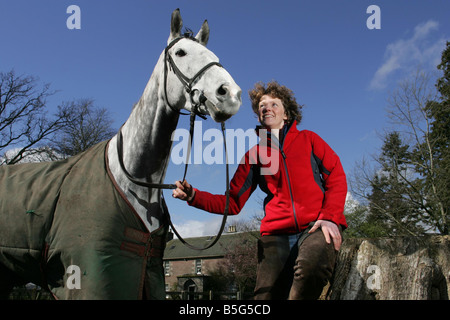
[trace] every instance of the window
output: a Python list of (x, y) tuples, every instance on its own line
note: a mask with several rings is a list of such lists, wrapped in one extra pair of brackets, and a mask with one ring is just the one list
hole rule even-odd
[(196, 259), (195, 262), (195, 273), (198, 274), (202, 274), (202, 260), (200, 259)]
[(164, 272), (166, 276), (170, 276), (170, 262), (168, 261), (164, 261)]

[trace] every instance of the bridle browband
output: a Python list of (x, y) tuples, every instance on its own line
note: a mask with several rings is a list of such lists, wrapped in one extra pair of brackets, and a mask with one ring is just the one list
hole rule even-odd
[[(203, 119), (207, 118), (197, 109), (206, 102), (207, 98), (200, 91), (198, 102), (193, 101), (196, 89), (192, 90), (192, 86), (196, 80), (202, 76), (209, 68), (215, 65), (220, 67), (224, 67), (218, 62), (210, 62), (202, 68), (191, 78), (186, 77), (178, 68), (169, 53), (170, 48), (182, 39), (190, 39), (197, 42), (196, 38), (186, 36), (173, 39), (164, 50), (164, 92), (167, 105), (174, 111), (183, 115), (190, 115), (190, 136), (183, 178), (181, 181), (185, 181), (193, 139), (196, 114)], [(185, 88), (186, 92), (190, 94), (192, 107), (190, 113), (184, 113), (172, 106), (168, 100), (167, 91), (167, 84), (168, 64)], [(221, 129), (224, 141), (224, 145), (226, 160), (226, 202), (221, 227), (215, 239), (206, 246), (201, 248), (191, 245), (182, 238), (175, 228), (171, 220), (169, 213), (167, 209), (168, 220), (172, 229), (182, 243), (194, 250), (204, 250), (209, 248), (216, 244), (224, 230), (229, 209), (229, 171), (225, 132), (225, 124), (221, 121)], [(161, 189), (176, 189), (176, 184), (150, 183), (135, 179), (126, 169), (123, 160), (123, 143), (122, 128), (120, 128), (117, 137), (117, 150), (119, 163), (126, 177), (133, 183), (143, 187)], [(161, 199), (164, 200), (163, 194)]]

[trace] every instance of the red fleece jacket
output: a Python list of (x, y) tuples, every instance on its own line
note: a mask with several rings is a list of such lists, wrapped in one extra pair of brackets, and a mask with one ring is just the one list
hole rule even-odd
[[(239, 213), (250, 196), (258, 185), (267, 195), (264, 201), (264, 209), (265, 215), (261, 223), (260, 231), (261, 235), (282, 234), (291, 234), (306, 229), (309, 223), (318, 220), (329, 220), (346, 229), (347, 225), (343, 212), (347, 191), (346, 177), (338, 156), (318, 135), (311, 131), (298, 131), (295, 125), (291, 125), (280, 145), (276, 138), (270, 138), (270, 134), (260, 134), (261, 140), (259, 144), (248, 151), (239, 165), (230, 184), (230, 205), (229, 214), (234, 215)], [(189, 205), (214, 213), (223, 214), (226, 201), (226, 195), (216, 195), (195, 189), (196, 193)]]

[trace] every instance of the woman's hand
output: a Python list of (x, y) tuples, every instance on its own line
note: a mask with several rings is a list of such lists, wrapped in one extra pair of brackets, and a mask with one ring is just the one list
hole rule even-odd
[(179, 181), (176, 181), (175, 184), (177, 188), (173, 190), (173, 192), (172, 197), (180, 199), (186, 201), (190, 201), (194, 198), (195, 194), (195, 191), (191, 185), (185, 180), (183, 182)]
[(334, 246), (337, 252), (339, 250), (342, 242), (342, 238), (339, 230), (337, 225), (334, 223), (330, 221), (324, 220), (317, 220), (314, 225), (308, 233), (312, 233), (318, 229), (320, 226), (327, 242), (329, 245), (332, 238)]

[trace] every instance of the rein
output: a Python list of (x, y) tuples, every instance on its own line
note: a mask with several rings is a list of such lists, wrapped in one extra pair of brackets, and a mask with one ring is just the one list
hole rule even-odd
[[(188, 167), (188, 162), (190, 155), (192, 146), (196, 115), (200, 116), (203, 120), (207, 118), (199, 112), (198, 108), (206, 102), (207, 98), (200, 91), (199, 102), (194, 102), (194, 94), (197, 89), (192, 90), (192, 86), (196, 79), (200, 77), (206, 70), (215, 65), (222, 67), (221, 63), (215, 62), (211, 62), (198, 71), (190, 80), (178, 69), (168, 51), (173, 45), (184, 37), (174, 39), (166, 48), (165, 53), (164, 78), (164, 90), (167, 104), (172, 110), (184, 115), (190, 115), (190, 139), (187, 152), (184, 172), (182, 181), (185, 181)], [(173, 71), (184, 86), (186, 91), (190, 94), (192, 108), (190, 113), (183, 113), (172, 106), (169, 102), (167, 95), (167, 72), (168, 74), (167, 62)], [(192, 245), (182, 238), (172, 223), (168, 209), (167, 211), (169, 223), (172, 229), (181, 242), (188, 247), (195, 250), (205, 250), (216, 244), (224, 230), (229, 210), (229, 170), (225, 131), (225, 123), (221, 122), (221, 129), (224, 141), (224, 146), (226, 161), (226, 202), (221, 226), (217, 235), (213, 241), (204, 247), (197, 247)], [(117, 138), (117, 150), (119, 163), (126, 177), (134, 184), (151, 189), (177, 189), (176, 184), (150, 183), (135, 179), (126, 169), (123, 160), (123, 137), (121, 128), (118, 133)]]

